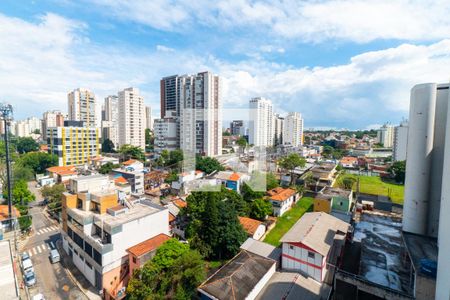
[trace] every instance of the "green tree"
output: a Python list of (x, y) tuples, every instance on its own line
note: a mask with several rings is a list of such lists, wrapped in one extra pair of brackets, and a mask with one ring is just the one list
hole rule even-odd
[(322, 155), (327, 158), (331, 158), (332, 154), (334, 150), (334, 148), (328, 145), (325, 145), (323, 148), (323, 150)]
[(13, 181), (15, 182), (21, 180), (28, 181), (33, 180), (34, 176), (34, 173), (32, 169), (28, 167), (20, 165), (21, 164), (14, 164), (13, 167)]
[(192, 247), (196, 249), (206, 257), (214, 259), (226, 259), (235, 255), (239, 249), (239, 247), (246, 238), (246, 234), (238, 220), (237, 201), (232, 194), (227, 193), (224, 188), (219, 192), (193, 192), (187, 199), (188, 206), (181, 211), (181, 215), (189, 219), (186, 235), (191, 242)]
[(166, 177), (165, 182), (166, 183), (170, 184), (174, 181), (177, 181), (178, 179), (178, 173), (176, 172), (172, 172)]
[(280, 167), (290, 172), (291, 176), (291, 185), (294, 179), (293, 172), (297, 167), (303, 168), (304, 166), (305, 168), (306, 160), (297, 153), (292, 153), (287, 156), (282, 158), (279, 162)]
[(145, 299), (191, 299), (195, 297), (196, 293), (196, 288), (206, 277), (204, 261), (197, 251), (190, 250), (188, 245), (182, 243), (172, 238), (161, 246), (153, 259), (145, 263), (142, 269), (135, 271), (131, 278), (127, 288), (127, 295), (130, 300)]
[(145, 160), (145, 156), (143, 150), (139, 147), (128, 144), (125, 144), (120, 147), (119, 152), (120, 153), (125, 157), (123, 158), (129, 159), (131, 158), (143, 161)]
[(17, 163), (25, 167), (32, 169), (36, 174), (40, 174), (45, 172), (47, 168), (54, 166), (58, 164), (58, 158), (56, 155), (47, 153), (39, 152), (30, 152), (21, 156), (17, 161)]
[(102, 143), (102, 152), (105, 153), (116, 153), (114, 143), (109, 139), (104, 139)]
[(62, 198), (62, 194), (66, 191), (65, 186), (62, 184), (56, 184), (52, 186), (44, 186), (41, 190), (41, 194), (44, 198), (48, 200), (48, 208), (53, 212), (58, 213), (61, 209)]
[(99, 173), (104, 174), (109, 174), (113, 169), (121, 167), (119, 166), (121, 165), (110, 163), (112, 162), (107, 162), (106, 164), (102, 165), (99, 169)]
[(406, 161), (397, 161), (392, 164), (392, 165), (388, 170), (388, 171), (390, 174), (395, 180), (398, 183), (404, 184), (405, 180), (406, 165)]
[(29, 137), (19, 137), (16, 142), (16, 145), (17, 151), (21, 154), (39, 150), (39, 145), (33, 138)]
[(345, 175), (340, 178), (337, 184), (340, 188), (347, 189), (352, 189), (354, 185), (357, 180), (354, 176), (350, 175)]
[(279, 186), (279, 183), (275, 175), (271, 172), (268, 172), (266, 176), (266, 182), (267, 190), (270, 190)]
[(179, 163), (183, 161), (184, 156), (183, 155), (183, 151), (179, 149), (171, 151), (170, 151), (168, 159), (167, 166), (174, 166), (179, 167)]
[(208, 157), (197, 156), (196, 161), (196, 169), (204, 172), (207, 174), (209, 174), (215, 171), (221, 171), (225, 170), (225, 169), (216, 158)]
[[(14, 205), (20, 204), (25, 205), (35, 200), (35, 195), (31, 193), (29, 189), (28, 190), (27, 182), (24, 180), (15, 181), (12, 189), (12, 201)], [(7, 190), (8, 189), (4, 189), (3, 194), (4, 199), (8, 199)]]
[(28, 215), (28, 207), (27, 205), (23, 205), (17, 204), (15, 206), (20, 213), (20, 217), (18, 217), (19, 225), (20, 229), (22, 232), (27, 230), (31, 227), (32, 221), (31, 216)]
[(252, 202), (250, 212), (250, 217), (256, 219), (260, 220), (264, 220), (266, 217), (272, 213), (272, 206), (269, 201), (262, 199), (257, 199)]

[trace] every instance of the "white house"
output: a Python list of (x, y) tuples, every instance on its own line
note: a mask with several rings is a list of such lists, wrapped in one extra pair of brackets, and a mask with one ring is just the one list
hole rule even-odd
[(295, 190), (288, 188), (277, 187), (267, 192), (269, 201), (271, 202), (274, 216), (280, 217), (287, 211), (297, 202), (299, 198), (299, 194)]
[(311, 277), (319, 282), (323, 282), (332, 265), (336, 262), (337, 258), (342, 252), (345, 242), (346, 235), (350, 227), (349, 224), (324, 212), (314, 212), (312, 213), (307, 213), (281, 238), (282, 246), (282, 268), (286, 270), (299, 271)]
[(252, 239), (259, 240), (263, 236), (266, 231), (266, 226), (260, 221), (246, 217), (239, 217), (239, 220), (242, 226), (247, 233), (249, 237), (254, 238)]

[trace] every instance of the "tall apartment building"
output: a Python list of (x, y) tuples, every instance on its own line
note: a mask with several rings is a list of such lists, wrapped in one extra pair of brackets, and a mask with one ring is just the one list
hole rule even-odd
[(238, 135), (242, 136), (245, 135), (245, 131), (244, 124), (243, 120), (233, 120), (230, 124), (230, 129), (231, 135)]
[(136, 200), (132, 202), (128, 201), (120, 203), (118, 199), (118, 193), (114, 186), (114, 182), (104, 175), (92, 175), (71, 179), (69, 189), (62, 195), (62, 246), (74, 264), (91, 284), (98, 290), (102, 291), (104, 299), (115, 299), (121, 289), (125, 288), (130, 277), (129, 268), (131, 264), (127, 250), (131, 247), (156, 236), (160, 234), (169, 235), (169, 218), (167, 208), (156, 205), (146, 200)]
[(200, 155), (211, 156), (222, 155), (222, 113), (220, 77), (209, 72), (203, 72), (195, 75), (185, 75), (181, 77), (180, 112), (180, 148), (185, 151), (193, 152)]
[(143, 150), (145, 150), (145, 132), (146, 120), (144, 98), (139, 93), (139, 89), (131, 87), (123, 90), (124, 91), (119, 91), (118, 98), (119, 109), (118, 110), (119, 120), (118, 124), (119, 130), (119, 147), (125, 144), (129, 144), (140, 147)]
[[(411, 94), (409, 125), (407, 146), (405, 194), (403, 217), (403, 235), (411, 261), (414, 286), (414, 296), (418, 299), (450, 299), (450, 272), (450, 261), (448, 257), (450, 250), (450, 235), (447, 231), (450, 227), (450, 101), (449, 84), (432, 84), (420, 84), (413, 87)], [(433, 277), (423, 275), (421, 271), (423, 261), (436, 261), (437, 257), (437, 271), (436, 282)], [(434, 295), (434, 284), (436, 284), (436, 294)]]
[(60, 111), (54, 110), (50, 111), (44, 112), (42, 122), (42, 132), (44, 141), (48, 140), (47, 139), (47, 129), (53, 127), (59, 127), (64, 126), (64, 116)]
[(393, 147), (394, 137), (394, 128), (393, 126), (388, 124), (384, 124), (378, 131), (377, 136), (379, 143), (380, 143), (384, 146), (383, 147), (389, 148)]
[(164, 150), (172, 151), (178, 149), (179, 149), (178, 124), (178, 120), (176, 116), (176, 112), (171, 111), (171, 114), (167, 114), (164, 118), (159, 119), (155, 119), (154, 124), (154, 134), (155, 138), (154, 143), (154, 149), (157, 154), (159, 154)]
[(285, 119), (278, 114), (274, 114), (273, 118), (274, 134), (274, 145), (279, 145), (283, 144), (283, 134)]
[(114, 95), (110, 95), (105, 98), (104, 107), (104, 119), (102, 122), (102, 134), (103, 138), (111, 140), (114, 145), (116, 149), (118, 149), (119, 143), (119, 103), (118, 96)]
[(274, 144), (273, 107), (271, 101), (264, 98), (258, 97), (250, 100), (250, 106), (249, 104), (250, 111), (249, 134), (249, 143), (255, 146), (261, 146), (266, 147), (275, 145)]
[(394, 134), (393, 155), (393, 161), (402, 161), (406, 160), (407, 153), (407, 149), (408, 127), (408, 122), (406, 121), (402, 121), (398, 127), (397, 125), (394, 129)]
[(94, 93), (87, 89), (83, 88), (77, 88), (68, 94), (68, 119), (74, 121), (82, 121), (86, 127), (97, 127), (97, 116), (96, 101)]
[(145, 108), (146, 116), (146, 129), (148, 129), (153, 130), (154, 120), (153, 122), (152, 112), (152, 108), (150, 106), (146, 106)]
[(75, 165), (85, 165), (92, 157), (100, 155), (101, 151), (100, 136), (99, 129), (92, 127), (85, 127), (82, 121), (64, 121), (64, 126), (58, 127), (52, 127), (47, 129), (47, 144), (49, 153), (54, 154), (58, 156), (58, 166)]
[(293, 147), (298, 147), (303, 145), (303, 120), (301, 114), (297, 112), (290, 112), (285, 118), (284, 122), (283, 135), (283, 145), (289, 145)]
[[(178, 123), (177, 132), (179, 147), (185, 151), (191, 152), (202, 155), (211, 156), (220, 155), (222, 152), (222, 134), (221, 125), (222, 119), (220, 78), (209, 72), (203, 72), (193, 75), (177, 75), (166, 77), (161, 80), (161, 120), (166, 116), (175, 117)], [(160, 125), (165, 122), (160, 121)]]

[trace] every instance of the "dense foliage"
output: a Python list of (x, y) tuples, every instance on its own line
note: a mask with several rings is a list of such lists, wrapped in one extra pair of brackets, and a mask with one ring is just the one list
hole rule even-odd
[(256, 219), (261, 220), (265, 220), (266, 217), (272, 213), (272, 207), (271, 203), (267, 200), (261, 199), (255, 199), (251, 204), (250, 217)]
[(296, 153), (292, 153), (280, 159), (279, 164), (280, 167), (290, 172), (291, 174), (291, 184), (294, 180), (293, 175), (293, 171), (298, 167), (302, 168), (305, 167), (306, 161), (303, 157)]
[(115, 147), (113, 142), (109, 139), (105, 139), (102, 143), (102, 152), (105, 153), (115, 153)]
[(112, 162), (109, 162), (103, 165), (99, 168), (99, 173), (104, 174), (109, 174), (112, 170), (120, 167), (120, 165), (111, 163)]
[(29, 137), (18, 137), (16, 141), (16, 147), (17, 151), (21, 154), (39, 150), (39, 145), (33, 138)]
[(395, 180), (398, 183), (404, 184), (405, 180), (406, 166), (406, 161), (397, 161), (392, 164), (392, 165), (388, 170), (388, 171), (390, 174)]
[(124, 156), (125, 159), (129, 159), (131, 158), (143, 161), (145, 160), (145, 156), (143, 151), (140, 147), (131, 145), (129, 144), (125, 144), (120, 147), (119, 152), (120, 153)]
[(62, 184), (56, 184), (52, 186), (44, 186), (41, 190), (41, 194), (48, 202), (48, 207), (52, 212), (57, 213), (61, 210), (62, 195), (65, 191), (65, 186)]
[(207, 157), (197, 156), (196, 161), (196, 169), (204, 172), (207, 174), (209, 174), (215, 171), (222, 171), (225, 169), (224, 168), (217, 159), (211, 157)]
[(36, 174), (40, 174), (45, 172), (47, 168), (58, 165), (58, 158), (56, 155), (42, 152), (30, 152), (19, 156), (21, 157), (17, 159), (16, 163), (22, 166), (27, 167), (33, 170)]
[(186, 230), (186, 234), (191, 243), (192, 247), (196, 249), (204, 256), (211, 259), (225, 259), (234, 256), (239, 250), (240, 245), (246, 240), (246, 234), (237, 218), (239, 214), (243, 215), (247, 209), (246, 204), (242, 197), (233, 191), (222, 189), (221, 192), (193, 192), (187, 199), (188, 207), (181, 212), (190, 220)]
[(154, 258), (146, 263), (143, 268), (135, 271), (130, 280), (127, 289), (127, 295), (129, 300), (146, 299), (191, 299), (195, 297), (196, 293), (196, 287), (206, 278), (204, 261), (198, 252), (190, 249), (188, 245), (181, 243), (173, 238), (162, 245), (158, 250)]

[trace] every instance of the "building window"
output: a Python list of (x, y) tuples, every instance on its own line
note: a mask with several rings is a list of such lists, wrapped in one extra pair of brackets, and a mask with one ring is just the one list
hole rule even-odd
[(86, 260), (86, 265), (91, 269), (92, 269), (92, 265), (87, 261)]
[(315, 257), (315, 256), (314, 252), (308, 251), (308, 258), (310, 258), (314, 259)]
[(289, 244), (289, 249), (292, 250), (294, 250), (294, 246), (290, 245)]
[(136, 258), (137, 257), (133, 257), (133, 262), (135, 265), (137, 261)]

